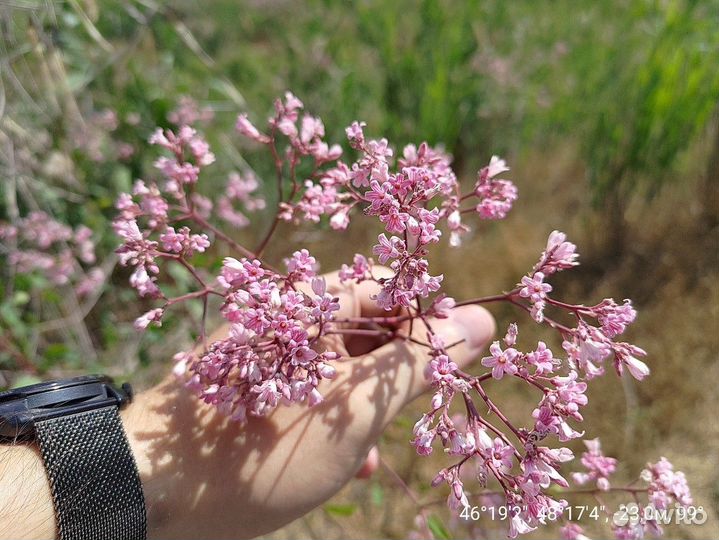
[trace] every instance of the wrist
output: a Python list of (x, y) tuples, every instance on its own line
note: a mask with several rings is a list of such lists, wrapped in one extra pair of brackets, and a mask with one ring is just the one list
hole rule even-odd
[[(123, 422), (139, 471), (146, 503), (148, 526), (148, 538), (200, 538), (206, 536), (209, 529), (213, 534), (222, 529), (223, 521), (232, 520), (232, 512), (226, 513), (226, 492), (236, 486), (225, 470), (225, 445), (211, 444), (205, 434), (224, 421), (217, 411), (196, 398), (173, 376), (169, 376), (158, 385), (138, 394), (131, 405), (122, 412)], [(232, 537), (243, 537), (243, 532), (234, 526)]]
[(22, 539), (31, 538), (50, 538), (56, 535), (56, 520), (50, 488), (41, 456), (37, 446), (28, 444), (15, 444), (11, 445), (0, 445), (0, 538)]
[(168, 451), (164, 451), (169, 445), (172, 437), (168, 427), (172, 425), (173, 405), (161, 397), (168, 392), (171, 381), (165, 380), (160, 384), (135, 396), (133, 403), (121, 412), (122, 422), (139, 472), (146, 504), (148, 538), (163, 537), (171, 519), (176, 519), (178, 505), (175, 496), (182, 487), (178, 485), (178, 475), (172, 471), (176, 468), (171, 462), (176, 458)]

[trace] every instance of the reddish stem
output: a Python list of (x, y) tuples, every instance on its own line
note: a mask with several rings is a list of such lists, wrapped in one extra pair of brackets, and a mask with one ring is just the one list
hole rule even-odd
[(263, 239), (257, 247), (254, 252), (254, 256), (258, 258), (261, 257), (268, 243), (274, 234), (280, 221), (280, 208), (278, 203), (278, 209), (274, 219), (268, 231)]
[(492, 412), (513, 432), (520, 442), (524, 443), (524, 436), (521, 434), (498, 408), (489, 397), (479, 382), (476, 381), (471, 384), (477, 391)]
[(467, 305), (487, 303), (501, 301), (507, 301), (518, 293), (519, 289), (517, 288), (511, 291), (501, 294), (483, 297), (461, 301), (456, 303), (455, 306), (456, 307)]
[[(544, 316), (543, 321), (545, 323), (552, 328), (557, 330), (564, 335), (571, 333), (571, 329), (564, 325), (548, 317)], [(527, 306), (517, 301), (512, 298), (506, 300), (531, 314), (531, 309)]]
[(200, 290), (191, 292), (177, 297), (171, 298), (166, 300), (165, 308), (180, 302), (196, 298), (206, 297), (211, 294), (214, 294), (219, 296), (223, 296), (222, 294), (209, 288), (207, 288)]
[[(253, 252), (241, 245), (227, 235), (219, 229), (200, 216), (195, 213), (191, 213), (188, 218), (193, 220), (200, 226), (209, 230), (218, 237), (227, 243), (234, 249), (240, 252), (247, 257), (252, 258), (256, 258)], [(267, 268), (272, 270), (272, 268), (265, 264)]]

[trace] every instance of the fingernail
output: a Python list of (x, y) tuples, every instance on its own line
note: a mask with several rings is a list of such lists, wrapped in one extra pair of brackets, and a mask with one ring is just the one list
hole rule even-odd
[(482, 348), (488, 343), (495, 333), (496, 325), (493, 317), (486, 309), (480, 306), (468, 305), (452, 310), (452, 318), (461, 329), (461, 333), (469, 346), (476, 349)]

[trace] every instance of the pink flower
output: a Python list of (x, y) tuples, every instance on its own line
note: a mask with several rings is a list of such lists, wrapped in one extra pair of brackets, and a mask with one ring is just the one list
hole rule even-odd
[(298, 116), (297, 110), (304, 108), (303, 102), (299, 99), (290, 91), (285, 91), (285, 102), (281, 109), (284, 115), (293, 120), (296, 120)]
[(372, 259), (368, 259), (360, 254), (354, 254), (353, 263), (351, 267), (345, 264), (343, 264), (339, 272), (339, 279), (343, 282), (353, 280), (358, 283), (367, 279), (371, 278)]
[(489, 165), (485, 167), (481, 170), (479, 174), (480, 178), (485, 179), (491, 179), (503, 172), (506, 172), (510, 170), (506, 165), (506, 161), (502, 159), (495, 155), (491, 157)]
[(125, 212), (127, 219), (131, 219), (141, 215), (146, 216), (148, 226), (152, 229), (156, 229), (167, 222), (169, 206), (168, 202), (162, 195), (156, 184), (151, 184), (148, 188), (142, 180), (137, 180), (133, 188), (133, 193), (139, 200), (139, 207), (136, 205)]
[(409, 215), (405, 213), (397, 211), (396, 209), (393, 209), (379, 217), (381, 222), (385, 223), (387, 232), (394, 233), (402, 233), (406, 228), (406, 224), (409, 219)]
[(223, 287), (228, 288), (238, 287), (249, 283), (263, 277), (266, 272), (262, 268), (259, 260), (254, 260), (250, 261), (246, 259), (238, 260), (231, 257), (226, 257), (223, 262), (221, 273), (218, 277), (218, 281)]
[(576, 472), (572, 474), (573, 481), (581, 486), (591, 481), (596, 481), (596, 484), (599, 489), (605, 491), (609, 490), (610, 486), (608, 478), (616, 469), (617, 460), (613, 458), (604, 456), (601, 450), (601, 446), (598, 438), (583, 441), (588, 450), (582, 454), (581, 462), (587, 470), (587, 472)]
[(457, 367), (457, 365), (445, 354), (440, 354), (431, 360), (429, 364), (431, 377), (434, 383), (443, 383), (451, 385), (454, 383), (455, 378), (453, 374)]
[(157, 298), (161, 296), (161, 293), (155, 282), (156, 282), (156, 278), (154, 276), (150, 276), (144, 266), (138, 266), (131, 276), (130, 281), (131, 286), (138, 290), (139, 297), (146, 297)]
[(307, 281), (316, 275), (315, 271), (317, 264), (316, 260), (306, 249), (302, 249), (294, 252), (291, 257), (285, 260), (285, 264), (289, 273), (288, 278), (294, 281)]
[(505, 344), (509, 347), (513, 347), (516, 343), (518, 332), (518, 328), (516, 323), (511, 323), (508, 328), (507, 332), (504, 339)]
[(115, 251), (119, 256), (120, 264), (124, 266), (129, 265), (141, 265), (147, 263), (153, 273), (157, 273), (157, 268), (154, 262), (154, 258), (157, 254), (157, 242), (146, 240), (145, 236), (140, 230), (136, 222), (133, 218), (132, 220), (117, 220), (113, 223), (113, 227), (117, 235), (124, 239), (124, 243)]
[(318, 320), (330, 320), (333, 316), (333, 312), (338, 311), (340, 308), (338, 298), (326, 292), (326, 286), (324, 278), (315, 278), (312, 282), (312, 286), (313, 290), (317, 296), (312, 301), (312, 307), (311, 314)]
[(559, 362), (554, 359), (552, 352), (543, 341), (539, 341), (536, 350), (526, 355), (527, 363), (532, 365), (536, 368), (535, 375), (541, 375), (551, 373)]
[(179, 253), (183, 251), (183, 243), (186, 239), (186, 234), (177, 234), (173, 227), (168, 227), (165, 233), (164, 233), (159, 237), (162, 243), (163, 249), (170, 252)]
[(462, 224), (460, 211), (456, 209), (449, 213), (447, 220), (448, 227), (451, 232), (450, 237), (450, 245), (454, 247), (461, 245), (461, 235), (469, 230), (469, 229)]
[(450, 493), (447, 502), (449, 509), (456, 514), (469, 505), (469, 502), (463, 488), (463, 483), (459, 476), (459, 471), (457, 467), (453, 467), (448, 469), (444, 469), (433, 479), (432, 486), (435, 487), (445, 481), (450, 487)]
[(300, 140), (303, 144), (307, 145), (315, 139), (322, 139), (325, 135), (325, 128), (320, 118), (310, 116), (312, 115), (305, 114), (302, 119), (300, 134)]
[(414, 436), (412, 443), (419, 455), (430, 455), (433, 449), (432, 444), (437, 434), (436, 429), (430, 429), (433, 417), (429, 415), (423, 415), (415, 425), (413, 430)]
[(552, 482), (563, 487), (569, 487), (568, 481), (558, 472), (561, 463), (575, 459), (573, 454), (568, 448), (552, 449), (545, 447), (539, 447), (533, 452), (526, 454), (519, 467), (524, 471), (525, 475), (530, 475), (536, 478), (540, 486), (544, 488), (549, 487)]
[(495, 341), (490, 347), (491, 356), (483, 358), (481, 362), (483, 366), (492, 368), (492, 376), (496, 379), (501, 379), (505, 374), (512, 375), (517, 373), (518, 369), (515, 360), (519, 354), (517, 350), (510, 347), (503, 351), (500, 346), (499, 342)]
[(587, 387), (587, 383), (582, 381), (577, 383), (578, 376), (576, 371), (570, 371), (566, 377), (556, 376), (551, 379), (551, 383), (556, 389), (556, 394), (550, 395), (556, 398), (562, 405), (566, 413), (580, 421), (584, 419), (578, 412), (579, 407), (584, 406), (588, 403), (588, 399), (585, 394)]
[(522, 287), (519, 292), (519, 295), (525, 298), (529, 298), (532, 303), (540, 302), (546, 299), (548, 293), (552, 291), (552, 285), (543, 282), (544, 278), (544, 274), (540, 272), (536, 272), (532, 277), (528, 276), (524, 276), (521, 281)]
[(179, 231), (175, 231), (173, 227), (168, 226), (165, 232), (159, 236), (164, 250), (173, 253), (181, 254), (189, 258), (196, 252), (203, 253), (210, 244), (206, 234), (190, 234), (190, 229), (187, 227), (181, 227)]
[(290, 351), (290, 355), (291, 361), (298, 365), (303, 366), (315, 359), (318, 355), (317, 352), (306, 346), (298, 346)]
[(615, 343), (611, 345), (615, 355), (615, 369), (620, 376), (623, 372), (623, 367), (627, 368), (633, 377), (640, 381), (650, 374), (650, 370), (647, 364), (637, 358), (639, 356), (646, 356), (646, 351), (634, 345), (627, 343)]
[(529, 525), (528, 520), (523, 516), (523, 512), (519, 512), (513, 509), (508, 512), (512, 515), (510, 521), (508, 534), (509, 538), (516, 538), (520, 534), (526, 534), (536, 529), (536, 526)]
[(493, 446), (485, 451), (485, 455), (494, 468), (499, 471), (505, 472), (509, 471), (512, 467), (514, 449), (512, 446), (505, 444), (501, 438), (496, 437), (493, 442)]
[(379, 243), (373, 247), (373, 252), (378, 256), (380, 263), (385, 264), (390, 259), (398, 258), (405, 249), (405, 244), (400, 238), (393, 236), (389, 239), (387, 239), (386, 235), (383, 233), (378, 236)]
[(542, 323), (544, 320), (544, 310), (546, 306), (546, 302), (541, 300), (536, 302), (532, 303), (531, 307), (530, 312), (531, 317), (538, 323)]
[(330, 219), (330, 226), (335, 230), (345, 230), (349, 225), (350, 220), (349, 217), (350, 206), (342, 206)]
[(480, 170), (477, 181), (475, 185), (475, 194), (480, 200), (476, 207), (476, 212), (484, 219), (503, 219), (507, 215), (518, 195), (516, 187), (512, 182), (493, 178), (502, 172), (508, 171), (505, 162), (496, 156), (493, 156), (488, 166)]
[(449, 313), (456, 306), (456, 301), (452, 297), (441, 295), (435, 299), (435, 301), (432, 306), (432, 308), (435, 317), (440, 318), (445, 318), (449, 317)]
[[(155, 167), (161, 171), (166, 179), (165, 190), (178, 198), (182, 198), (186, 184), (193, 184), (197, 182), (201, 168), (211, 164), (216, 160), (206, 141), (192, 128), (186, 125), (179, 128), (177, 134), (170, 130), (163, 131), (159, 129), (151, 136), (149, 142), (160, 146), (172, 152), (172, 157), (162, 156), (155, 161)], [(187, 161), (185, 156), (189, 153), (193, 157), (194, 163)]]
[(369, 182), (371, 190), (366, 192), (364, 196), (366, 201), (370, 201), (370, 211), (376, 214), (382, 212), (386, 209), (391, 208), (397, 203), (391, 193), (392, 186), (387, 182), (380, 184), (376, 179)]
[(570, 268), (579, 264), (576, 259), (578, 258), (575, 245), (567, 241), (564, 233), (557, 231), (553, 231), (550, 235), (548, 239), (546, 248), (537, 264), (533, 269), (536, 272), (541, 272), (546, 276), (558, 271)]
[(206, 234), (202, 233), (203, 234), (192, 234), (189, 239), (189, 243), (188, 247), (186, 251), (188, 257), (195, 253), (193, 252), (203, 253), (210, 246), (210, 242)]
[(595, 363), (602, 363), (612, 352), (614, 345), (600, 330), (585, 323), (581, 322), (578, 326), (572, 333), (572, 341), (563, 341), (563, 348), (567, 352), (568, 358), (572, 367), (580, 367), (585, 373), (587, 378), (590, 379), (603, 374), (605, 369), (600, 365), (598, 367)]
[(364, 144), (365, 140), (363, 130), (367, 123), (361, 122), (354, 121), (345, 131), (350, 143), (353, 148), (360, 148)]
[(147, 328), (151, 323), (155, 323), (156, 326), (161, 326), (161, 320), (164, 313), (164, 310), (160, 308), (156, 308), (149, 311), (144, 314), (140, 317), (135, 320), (134, 325), (135, 330), (143, 330)]
[(649, 497), (651, 501), (657, 509), (666, 509), (673, 501), (684, 507), (694, 504), (692, 498), (684, 473), (674, 471), (673, 466), (666, 458), (662, 457), (656, 464), (647, 464), (647, 468), (642, 471), (641, 478), (645, 481), (649, 483), (648, 488)]
[(237, 119), (236, 126), (237, 131), (243, 135), (262, 144), (267, 144), (272, 140), (267, 135), (261, 134), (257, 128), (249, 121), (247, 114), (240, 114)]
[(215, 156), (210, 150), (209, 144), (203, 139), (195, 135), (188, 143), (189, 148), (198, 165), (205, 166), (209, 165), (215, 161)]
[(582, 527), (575, 523), (568, 523), (560, 528), (560, 533), (563, 540), (589, 540), (584, 534)]
[(607, 337), (612, 338), (624, 332), (627, 326), (636, 320), (636, 312), (632, 305), (631, 300), (625, 299), (623, 304), (619, 305), (612, 299), (605, 299), (600, 303), (589, 310), (598, 320), (602, 327), (602, 331)]
[(315, 158), (315, 163), (318, 165), (337, 160), (342, 154), (342, 149), (337, 143), (330, 146), (325, 141), (316, 140), (307, 147), (307, 151)]

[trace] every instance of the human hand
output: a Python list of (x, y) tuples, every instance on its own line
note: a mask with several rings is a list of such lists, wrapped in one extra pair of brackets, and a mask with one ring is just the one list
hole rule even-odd
[[(323, 381), (324, 401), (311, 409), (305, 406), (279, 407), (269, 417), (251, 418), (244, 426), (230, 421), (213, 408), (192, 396), (174, 376), (135, 397), (134, 403), (122, 412), (124, 426), (141, 475), (148, 514), (148, 538), (247, 538), (270, 532), (299, 517), (331, 497), (356, 474), (381, 432), (399, 411), (425, 389), (426, 349), (407, 340), (396, 339), (385, 344), (365, 335), (327, 335), (320, 344), (342, 354), (345, 360), (336, 362), (337, 375), (333, 381)], [(34, 446), (18, 445), (0, 449), (0, 516), (4, 516), (0, 538), (48, 538), (57, 533), (51, 496), (40, 454)], [(453, 348), (453, 359), (461, 368), (475, 358), (494, 333), (494, 321), (487, 311), (477, 305), (453, 309), (447, 319), (430, 321), (434, 331), (448, 343), (461, 342)], [(370, 281), (357, 285), (340, 284), (336, 273), (325, 276), (329, 291), (339, 297), (341, 308), (336, 318), (386, 316), (370, 298), (380, 287)], [(415, 320), (412, 336), (425, 339), (423, 324)], [(211, 339), (222, 339), (228, 330), (221, 328)], [(376, 268), (375, 276), (389, 275), (388, 269)], [(408, 335), (410, 327), (399, 329)]]
[[(311, 409), (304, 406), (280, 407), (268, 418), (252, 418), (244, 425), (233, 423), (188, 393), (177, 380), (170, 379), (142, 394), (125, 414), (125, 423), (143, 479), (148, 506), (149, 537), (218, 538), (252, 537), (272, 531), (308, 512), (335, 494), (361, 467), (370, 448), (393, 417), (427, 387), (423, 374), (427, 350), (409, 341), (397, 339), (383, 344), (363, 335), (323, 336), (323, 345), (342, 354), (345, 360), (336, 362), (337, 377), (321, 389), (325, 401)], [(452, 310), (450, 318), (432, 321), (432, 328), (449, 343), (462, 342), (453, 349), (453, 359), (461, 368), (477, 356), (494, 333), (494, 321), (487, 311), (477, 305)], [(341, 299), (337, 318), (386, 316), (370, 298), (380, 289), (376, 283), (340, 284), (336, 272), (325, 276), (329, 291)], [(426, 330), (421, 322), (415, 321), (412, 335), (424, 340)], [(224, 327), (211, 338), (220, 340), (228, 330)]]

